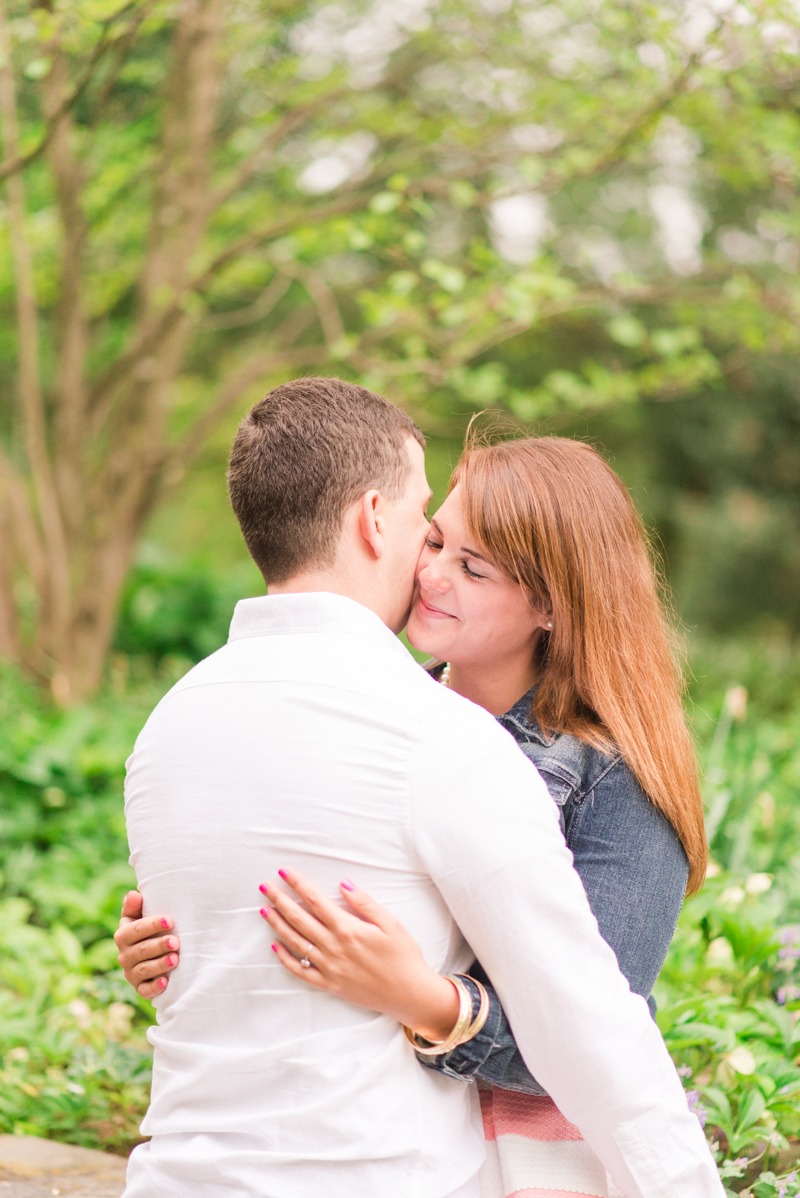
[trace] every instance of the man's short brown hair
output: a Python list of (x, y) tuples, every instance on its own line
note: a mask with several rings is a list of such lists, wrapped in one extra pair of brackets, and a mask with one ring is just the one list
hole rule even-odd
[(411, 468), (405, 442), (412, 437), (424, 448), (424, 436), (407, 414), (387, 400), (359, 386), (333, 378), (306, 378), (280, 385), (266, 395), (241, 423), (231, 453), (228, 475), (229, 495), (246, 543), (267, 584), (281, 582), (310, 567), (324, 567), (333, 564), (346, 509), (373, 487), (390, 499), (400, 498)]

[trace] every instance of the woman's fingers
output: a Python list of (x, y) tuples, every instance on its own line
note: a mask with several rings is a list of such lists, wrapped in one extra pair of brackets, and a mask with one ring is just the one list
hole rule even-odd
[(344, 879), (340, 884), (340, 890), (347, 903), (359, 917), (375, 925), (388, 934), (392, 933), (396, 928), (398, 923), (397, 919), (378, 903), (365, 891), (358, 887), (348, 879)]
[[(297, 932), (281, 915), (275, 908), (262, 907), (260, 912), (262, 916), (269, 924), (272, 929), (280, 938), (284, 945), (288, 947), (297, 959), (305, 958), (310, 959), (314, 958), (315, 965), (320, 968), (323, 963), (323, 953), (316, 943), (304, 934)], [(308, 967), (301, 967), (305, 973)]]
[(315, 901), (319, 911), (325, 903), (324, 920), (319, 918), (316, 912), (308, 911), (283, 890), (277, 887), (262, 884), (259, 889), (270, 901), (283, 918), (297, 933), (313, 943), (322, 944), (329, 944), (344, 919), (350, 918), (332, 903), (318, 895)]
[[(175, 958), (173, 968), (178, 962), (178, 951), (180, 947), (180, 939), (175, 935), (152, 935), (129, 942), (118, 932), (115, 939), (119, 949), (118, 961), (126, 975), (143, 962), (151, 964), (162, 958), (168, 953), (174, 954)], [(139, 921), (146, 924), (151, 921)]]
[(138, 890), (132, 890), (127, 893), (124, 899), (121, 913), (122, 917), (137, 920), (142, 916), (143, 910), (143, 897)]
[(325, 978), (314, 966), (308, 967), (302, 966), (297, 958), (293, 956), (285, 946), (278, 941), (270, 945), (281, 963), (290, 973), (304, 981), (321, 989), (331, 989)]
[[(339, 926), (342, 916), (342, 909), (327, 898), (301, 874), (285, 869), (279, 869), (278, 874), (300, 897), (312, 915), (326, 927), (335, 929)], [(269, 897), (285, 913), (280, 900), (285, 898), (292, 902), (284, 893), (276, 889), (271, 889)], [(294, 903), (298, 911), (304, 910)]]
[(175, 969), (180, 961), (177, 953), (170, 953), (157, 958), (145, 960), (125, 971), (126, 979), (140, 992), (141, 984), (149, 982)]
[(136, 919), (129, 919), (123, 915), (119, 926), (114, 936), (118, 949), (122, 952), (139, 943), (162, 935), (173, 927), (173, 920), (167, 916), (159, 916)]
[(136, 989), (140, 997), (151, 1000), (163, 993), (167, 987), (168, 983), (168, 978), (162, 976), (151, 981), (140, 984)]

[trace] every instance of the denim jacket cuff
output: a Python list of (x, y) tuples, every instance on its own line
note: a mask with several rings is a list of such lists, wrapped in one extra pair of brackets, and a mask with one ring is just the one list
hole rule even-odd
[[(501, 1005), (495, 994), (489, 991), (489, 1012), (483, 1028), (470, 1040), (454, 1049), (450, 1053), (434, 1057), (417, 1054), (417, 1059), (426, 1067), (450, 1077), (465, 1081), (472, 1080), (477, 1074), (495, 1049), (497, 1037), (503, 1021), (503, 1013)], [(465, 975), (460, 975), (471, 995), (473, 1007), (473, 1019), (477, 1016), (480, 1005), (480, 992), (474, 980)]]

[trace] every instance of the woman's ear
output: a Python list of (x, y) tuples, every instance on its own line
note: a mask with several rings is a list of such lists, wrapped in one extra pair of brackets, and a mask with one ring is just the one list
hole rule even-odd
[(376, 490), (370, 490), (364, 494), (359, 502), (358, 521), (358, 528), (363, 541), (370, 552), (377, 559), (383, 556), (385, 549), (385, 541), (383, 533), (383, 527), (382, 510), (384, 501), (380, 492)]

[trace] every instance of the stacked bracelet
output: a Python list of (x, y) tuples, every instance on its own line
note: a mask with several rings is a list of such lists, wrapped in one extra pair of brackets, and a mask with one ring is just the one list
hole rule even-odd
[(445, 975), (455, 987), (459, 996), (459, 1015), (451, 1032), (445, 1040), (437, 1042), (422, 1041), (412, 1030), (405, 1026), (405, 1035), (419, 1054), (427, 1056), (445, 1055), (475, 1037), (483, 1028), (489, 1012), (489, 998), (484, 986), (474, 978), (468, 978), (478, 989), (480, 1001), (477, 1015), (473, 1018), (473, 1001), (470, 992), (462, 979), (463, 975)]

